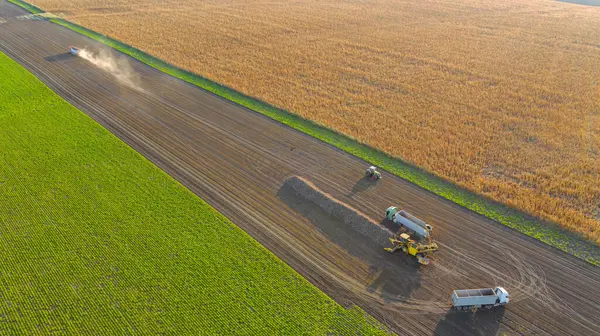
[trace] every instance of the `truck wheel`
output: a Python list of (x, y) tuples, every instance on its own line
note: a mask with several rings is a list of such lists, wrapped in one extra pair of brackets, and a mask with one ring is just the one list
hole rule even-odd
[(491, 309), (495, 306), (491, 305), (485, 305), (484, 307), (489, 310), (490, 309)]

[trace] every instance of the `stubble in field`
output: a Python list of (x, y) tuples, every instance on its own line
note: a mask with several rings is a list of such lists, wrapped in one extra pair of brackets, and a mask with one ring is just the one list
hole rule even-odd
[(555, 221), (595, 241), (600, 242), (600, 100), (598, 84), (600, 72), (600, 9), (551, 1), (470, 0), (461, 2), (368, 0), (354, 1), (164, 1), (34, 0), (35, 4), (52, 13), (62, 13), (70, 20), (123, 41), (184, 68), (338, 130), (480, 193), (548, 220)]

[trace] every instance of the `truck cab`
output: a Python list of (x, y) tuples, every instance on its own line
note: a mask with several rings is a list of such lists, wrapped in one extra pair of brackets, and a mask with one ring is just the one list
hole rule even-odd
[(509, 293), (502, 287), (496, 287), (495, 290), (496, 295), (500, 304), (505, 304), (509, 302)]
[(398, 212), (398, 209), (396, 207), (392, 206), (386, 210), (386, 216), (389, 220), (393, 220), (394, 215)]

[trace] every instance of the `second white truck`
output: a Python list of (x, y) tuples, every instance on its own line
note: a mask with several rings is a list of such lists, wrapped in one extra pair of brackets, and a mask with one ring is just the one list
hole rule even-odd
[(465, 290), (454, 290), (451, 297), (453, 307), (458, 310), (472, 310), (481, 308), (490, 309), (497, 306), (503, 306), (509, 302), (509, 293), (502, 287), (497, 287), (495, 288), (467, 289)]

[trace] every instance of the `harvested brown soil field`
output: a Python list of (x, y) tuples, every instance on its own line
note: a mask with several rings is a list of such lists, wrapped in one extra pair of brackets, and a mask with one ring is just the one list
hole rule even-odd
[[(84, 60), (65, 54), (69, 45), (101, 48), (96, 43), (78, 34), (48, 22), (15, 19), (24, 12), (0, 0), (0, 18), (7, 22), (0, 24), (0, 50), (19, 62), (67, 100), (89, 115), (213, 206), (339, 303), (346, 306), (356, 304), (401, 335), (492, 335), (502, 333), (532, 335), (600, 335), (600, 269), (453, 204), (385, 172), (377, 184), (363, 179), (366, 163), (319, 141), (150, 68), (130, 58), (130, 67), (140, 78), (140, 91), (118, 82), (113, 75)], [(397, 205), (433, 225), (440, 249), (431, 265), (420, 267), (415, 260), (401, 254), (388, 254), (379, 245), (284, 184), (285, 179), (294, 175), (301, 176), (325, 193), (384, 225), (385, 208)], [(512, 298), (506, 309), (464, 315), (449, 312), (447, 303), (452, 289), (502, 285), (510, 291)]]
[(484, 195), (573, 229), (600, 243), (600, 97), (598, 83), (600, 76), (600, 7), (591, 7), (546, 0), (524, 0), (408, 1), (398, 0), (208, 1), (186, 0), (145, 1), (139, 0), (30, 0), (44, 9), (135, 46), (172, 63), (336, 129)]

